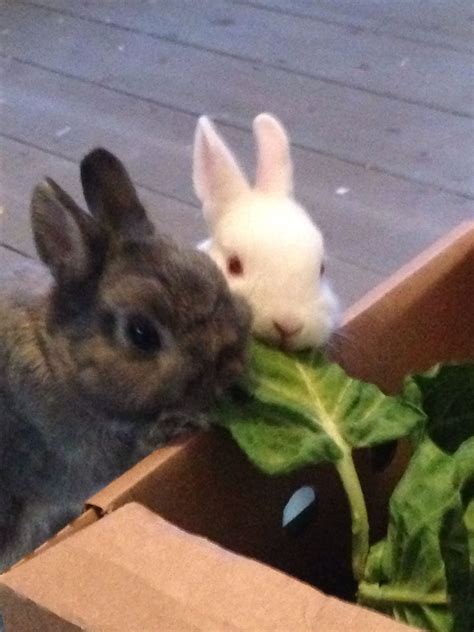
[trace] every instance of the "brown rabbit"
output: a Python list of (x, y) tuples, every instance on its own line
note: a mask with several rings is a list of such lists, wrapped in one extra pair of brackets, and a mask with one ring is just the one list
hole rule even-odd
[(177, 246), (173, 241), (155, 231), (122, 164), (105, 149), (95, 149), (81, 162), (81, 177), (85, 198), (91, 214), (86, 213), (51, 179), (35, 188), (31, 206), (33, 231), (39, 256), (49, 269), (24, 279), (13, 291), (0, 290), (0, 569), (4, 569), (52, 535), (81, 510), (82, 501), (158, 446), (189, 429), (206, 425), (205, 409), (213, 397), (235, 379), (243, 368), (250, 315), (245, 303), (230, 294), (222, 274), (206, 254)]

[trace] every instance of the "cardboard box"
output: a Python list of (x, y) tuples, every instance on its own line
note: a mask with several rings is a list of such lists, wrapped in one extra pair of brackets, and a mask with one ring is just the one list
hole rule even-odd
[[(264, 476), (251, 465), (224, 432), (213, 431), (155, 452), (88, 501), (84, 514), (34, 554), (1, 577), (0, 600), (8, 630), (180, 630), (253, 630), (383, 631), (409, 629), (392, 620), (343, 601), (353, 595), (354, 585), (351, 577), (349, 513), (343, 491), (332, 467), (307, 468), (290, 476), (272, 478)], [(344, 320), (341, 336), (336, 337), (335, 356), (351, 374), (379, 384), (386, 391), (396, 391), (405, 372), (427, 368), (437, 361), (474, 358), (474, 222), (468, 222), (429, 249), (354, 306)], [(372, 540), (378, 540), (386, 530), (388, 499), (406, 464), (406, 447), (402, 442), (384, 464), (375, 451), (359, 451), (356, 460), (368, 507)], [(307, 484), (318, 490), (317, 510), (302, 515), (299, 523), (282, 528), (282, 512), (294, 491)]]
[[(356, 608), (323, 595), (307, 585), (244, 557), (229, 553), (207, 540), (190, 535), (167, 522), (139, 504), (129, 503), (103, 519), (84, 529), (17, 569), (9, 582), (9, 589), (16, 592), (11, 618), (15, 623), (13, 629), (48, 630), (52, 623), (52, 630), (100, 630), (186, 632), (232, 632), (241, 631), (276, 632), (322, 630), (328, 632), (337, 632), (353, 624), (367, 632), (396, 632), (405, 628), (368, 610)], [(38, 627), (38, 611), (42, 617), (43, 628)], [(58, 619), (67, 622), (67, 627), (59, 627)], [(19, 595), (27, 596), (19, 608)], [(31, 608), (33, 602), (41, 605), (41, 610)]]

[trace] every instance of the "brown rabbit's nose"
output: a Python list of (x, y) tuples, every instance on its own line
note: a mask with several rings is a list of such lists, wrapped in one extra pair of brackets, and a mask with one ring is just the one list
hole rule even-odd
[(273, 321), (273, 325), (276, 330), (283, 341), (293, 337), (297, 335), (301, 331), (303, 327), (302, 323), (296, 321), (286, 320), (284, 321)]

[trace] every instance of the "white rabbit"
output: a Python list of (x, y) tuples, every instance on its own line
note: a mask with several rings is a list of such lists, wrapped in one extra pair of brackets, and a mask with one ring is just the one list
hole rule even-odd
[(198, 246), (207, 252), (222, 270), (231, 289), (246, 298), (253, 311), (253, 333), (269, 342), (291, 350), (320, 346), (326, 343), (337, 322), (338, 302), (324, 276), (324, 251), (322, 235), (307, 213), (293, 198), (293, 168), (288, 137), (281, 123), (268, 113), (262, 113), (254, 119), (253, 128), (258, 150), (257, 174), (254, 187), (250, 186), (232, 153), (221, 138), (208, 118), (203, 116), (198, 121), (194, 144), (193, 180), (195, 192), (202, 204), (203, 213), (212, 237)]

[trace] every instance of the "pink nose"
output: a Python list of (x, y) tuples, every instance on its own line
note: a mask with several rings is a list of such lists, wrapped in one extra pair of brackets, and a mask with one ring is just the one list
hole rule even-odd
[(303, 325), (300, 323), (288, 321), (273, 321), (274, 327), (280, 336), (284, 340), (294, 337), (296, 335), (302, 330)]

